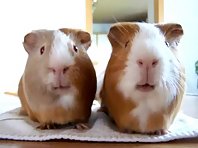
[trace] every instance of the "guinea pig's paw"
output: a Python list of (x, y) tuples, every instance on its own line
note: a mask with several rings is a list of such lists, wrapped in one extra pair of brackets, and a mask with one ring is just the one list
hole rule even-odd
[(89, 123), (77, 123), (74, 127), (75, 129), (82, 130), (86, 130), (90, 129), (89, 125), (87, 124)]
[(120, 128), (116, 130), (119, 132), (129, 134), (137, 134), (139, 132), (132, 131), (134, 130), (126, 129), (120, 129)]
[(153, 132), (149, 132), (145, 134), (154, 135), (164, 135), (168, 133), (169, 132), (165, 129), (159, 129), (161, 130), (157, 130)]
[(40, 124), (37, 128), (38, 129), (44, 130), (47, 129), (58, 129), (59, 127), (59, 125), (55, 123), (44, 123)]
[(118, 131), (122, 133), (131, 134), (139, 134), (152, 135), (160, 135), (158, 136), (163, 135), (164, 135), (168, 133), (168, 131), (164, 129), (162, 129), (150, 132), (139, 132), (128, 129), (119, 129)]

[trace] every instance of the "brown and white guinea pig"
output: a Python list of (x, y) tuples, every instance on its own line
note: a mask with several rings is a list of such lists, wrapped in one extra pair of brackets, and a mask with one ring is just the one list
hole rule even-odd
[(40, 123), (39, 129), (48, 129), (55, 128), (59, 125), (70, 123), (76, 124), (76, 128), (87, 128), (87, 124), (91, 113), (91, 107), (95, 96), (96, 88), (96, 76), (94, 68), (90, 59), (86, 51), (91, 43), (90, 34), (84, 31), (73, 29), (64, 28), (59, 30), (37, 30), (27, 34), (24, 38), (24, 47), (28, 54), (28, 57), (25, 70), (19, 84), (18, 94), (20, 98), (22, 106), (21, 113), (26, 114), (34, 121), (36, 121)]
[(177, 45), (184, 32), (180, 24), (161, 24), (133, 23), (116, 23), (109, 29), (108, 38), (112, 46), (112, 53), (106, 69), (102, 88), (100, 94), (102, 101), (103, 110), (106, 109), (109, 115), (115, 122), (120, 132), (130, 132), (149, 134), (165, 134), (175, 117), (180, 107), (185, 87), (185, 80), (184, 69), (177, 55)]

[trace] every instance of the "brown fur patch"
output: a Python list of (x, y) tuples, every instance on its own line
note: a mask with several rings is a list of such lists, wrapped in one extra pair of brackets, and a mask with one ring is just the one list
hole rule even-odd
[(112, 26), (109, 32), (108, 37), (112, 46), (112, 54), (107, 67), (105, 74), (103, 86), (101, 93), (102, 102), (107, 106), (109, 114), (115, 121), (115, 122), (121, 131), (125, 131), (124, 130), (129, 128), (133, 125), (134, 129), (138, 128), (138, 121), (134, 118), (135, 119), (129, 118), (129, 113), (136, 105), (135, 103), (131, 101), (126, 98), (124, 100), (124, 97), (122, 93), (118, 91), (117, 86), (117, 85), (120, 80), (119, 80), (122, 76), (124, 71), (123, 71), (126, 66), (125, 64), (127, 59), (128, 54), (132, 45), (131, 44), (136, 32), (140, 31), (139, 30), (139, 27), (135, 24), (129, 23), (125, 23), (121, 24), (119, 23)]

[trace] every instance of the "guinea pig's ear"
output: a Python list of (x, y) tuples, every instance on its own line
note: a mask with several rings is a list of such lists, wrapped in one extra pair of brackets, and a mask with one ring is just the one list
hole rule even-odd
[(37, 37), (36, 33), (30, 32), (32, 33), (27, 33), (29, 34), (25, 35), (23, 45), (25, 49), (28, 53), (30, 53), (32, 49), (33, 50), (35, 48), (37, 41)]
[(121, 48), (122, 48), (122, 49), (127, 47), (127, 45), (134, 37), (137, 31), (138, 33), (139, 29), (139, 28), (137, 24), (131, 23), (117, 23), (112, 26), (111, 27), (107, 36), (108, 36), (108, 38), (114, 50), (114, 48)]
[(89, 33), (88, 32), (77, 29), (62, 28), (62, 29), (59, 30), (63, 32), (67, 35), (71, 35), (74, 40), (76, 44), (79, 44), (76, 46), (80, 46), (86, 49), (87, 51), (91, 44), (91, 37)]
[(169, 23), (165, 24), (157, 24), (156, 27), (158, 27), (164, 35), (167, 43), (168, 43), (168, 45), (173, 47), (177, 46), (180, 40), (184, 33), (183, 30), (182, 26), (180, 24), (172, 23)]
[(90, 48), (91, 42), (91, 37), (89, 33), (84, 31), (79, 30), (76, 34), (77, 39), (78, 39), (82, 46), (87, 50), (88, 50), (89, 46)]
[(65, 28), (60, 28), (62, 29), (58, 29), (67, 35), (70, 35), (74, 30), (73, 29)]

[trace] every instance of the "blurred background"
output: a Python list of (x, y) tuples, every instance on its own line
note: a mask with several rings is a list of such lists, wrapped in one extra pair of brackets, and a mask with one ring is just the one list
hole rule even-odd
[(9, 92), (17, 93), (18, 83), (20, 78), (24, 70), (27, 57), (27, 54), (22, 45), (24, 36), (30, 31), (38, 29), (56, 29), (64, 27), (79, 28), (86, 30), (92, 34), (92, 45), (88, 52), (95, 66), (98, 77), (104, 69), (111, 52), (111, 47), (106, 35), (112, 23), (127, 21), (136, 21), (154, 23), (160, 23), (173, 22), (180, 23), (184, 29), (184, 35), (179, 46), (181, 57), (186, 69), (187, 77), (187, 89), (186, 94), (194, 96), (198, 96), (198, 62), (197, 65), (197, 73), (195, 64), (198, 59), (198, 48), (197, 44), (198, 24), (198, 0), (139, 0), (71, 0), (73, 1), (65, 0), (0, 0), (0, 17), (1, 21), (0, 26), (0, 69), (1, 67), (0, 76), (0, 93)]

